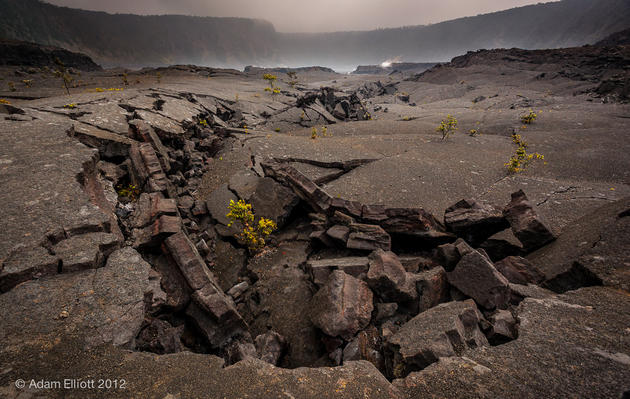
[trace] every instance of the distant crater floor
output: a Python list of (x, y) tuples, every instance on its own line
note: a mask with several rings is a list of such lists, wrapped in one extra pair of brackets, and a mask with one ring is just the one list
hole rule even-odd
[[(32, 67), (0, 69), (7, 91), (0, 91), (0, 265), (0, 396), (10, 398), (148, 397), (153, 398), (389, 398), (456, 397), (460, 398), (623, 397), (630, 394), (630, 143), (627, 139), (630, 110), (622, 91), (607, 89), (606, 82), (627, 80), (628, 48), (620, 46), (606, 50), (582, 48), (543, 53), (507, 50), (471, 53), (418, 75), (340, 75), (324, 69), (303, 70), (295, 78), (278, 72), (274, 94), (258, 69), (247, 72), (183, 66), (141, 71), (98, 71), (75, 74), (69, 96), (48, 71)], [(250, 202), (257, 217), (271, 218), (278, 226), (262, 251), (249, 250), (226, 215), (230, 201)], [(93, 390), (29, 387), (30, 381), (68, 379), (118, 380)], [(526, 152), (545, 155), (520, 173), (510, 175), (505, 164), (517, 151), (514, 134), (527, 143)], [(458, 119), (457, 130), (445, 140), (436, 129), (449, 114)], [(531, 124), (520, 119), (531, 111), (538, 116)]]

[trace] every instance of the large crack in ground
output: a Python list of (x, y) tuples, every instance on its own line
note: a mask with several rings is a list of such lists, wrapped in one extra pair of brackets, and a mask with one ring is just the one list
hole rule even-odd
[[(93, 140), (110, 141), (106, 136), (79, 140), (100, 150), (100, 161), (85, 166), (80, 181), (94, 202), (110, 219), (49, 240), (47, 247), (51, 256), (60, 254), (60, 244), (92, 234), (89, 242), (98, 250), (92, 267), (102, 267), (115, 246), (127, 246), (136, 249), (157, 274), (166, 297), (157, 307), (152, 296), (146, 299), (144, 321), (132, 344), (135, 350), (164, 354), (187, 350), (223, 357), (227, 366), (252, 356), (288, 368), (334, 366), (355, 360), (368, 360), (390, 380), (424, 369), (445, 356), (462, 356), (466, 350), (488, 345), (499, 345), (517, 339), (519, 322), (516, 307), (524, 297), (511, 284), (543, 283), (540, 271), (516, 253), (505, 259), (494, 259), (478, 247), (494, 233), (519, 224), (519, 217), (538, 219), (526, 196), (515, 193), (511, 209), (525, 208), (527, 214), (504, 212), (474, 201), (462, 201), (447, 210), (446, 225), (422, 209), (364, 204), (330, 196), (319, 186), (375, 160), (323, 161), (294, 157), (253, 161), (250, 169), (207, 199), (194, 197), (203, 174), (212, 172), (210, 165), (230, 140), (245, 141), (229, 132), (237, 128), (199, 121), (230, 120), (207, 109), (193, 117), (196, 123), (180, 123), (183, 134), (175, 135), (134, 117), (140, 106), (122, 106), (129, 114), (129, 135), (116, 157)], [(259, 217), (272, 217), (280, 226), (263, 252), (251, 252), (235, 236), (225, 217), (230, 199), (250, 201)], [(293, 163), (340, 171), (320, 180), (310, 180)], [(164, 104), (156, 97), (152, 107), (144, 110), (180, 122), (162, 113)], [(548, 242), (530, 242), (527, 230), (520, 236), (528, 252)], [(84, 266), (60, 261), (57, 271), (62, 273)]]

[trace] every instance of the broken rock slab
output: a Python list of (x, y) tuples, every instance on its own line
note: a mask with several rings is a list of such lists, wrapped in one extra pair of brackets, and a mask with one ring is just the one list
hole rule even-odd
[(401, 303), (413, 301), (417, 298), (417, 293), (415, 281), (411, 274), (407, 273), (396, 254), (390, 251), (376, 250), (369, 255), (369, 269), (367, 273), (367, 283), (374, 293), (386, 302), (392, 302)]
[(501, 274), (507, 278), (510, 283), (525, 285), (530, 284), (540, 284), (545, 280), (545, 276), (543, 272), (525, 258), (519, 257), (511, 256), (495, 263), (495, 267)]
[(556, 398), (622, 398), (629, 388), (630, 374), (630, 335), (624, 332), (630, 323), (630, 297), (623, 291), (605, 287), (588, 287), (557, 296), (537, 299), (528, 297), (519, 305), (517, 312), (520, 322), (518, 338), (502, 345), (466, 350), (463, 358), (443, 359), (423, 370), (393, 383), (404, 397), (414, 398), (425, 397), (490, 398), (504, 397), (525, 398), (551, 397)]
[(479, 324), (483, 317), (472, 300), (460, 302), (451, 302), (439, 305), (421, 313), (406, 323), (392, 336), (388, 338), (384, 348), (386, 361), (387, 373), (394, 378), (401, 378), (407, 376), (410, 372), (422, 370), (443, 357), (461, 355), (465, 349), (487, 345), (487, 340), (479, 328)]
[(315, 284), (321, 286), (327, 282), (330, 275), (334, 270), (340, 270), (351, 276), (361, 279), (361, 276), (365, 276), (369, 268), (369, 261), (367, 257), (345, 257), (343, 258), (326, 259), (316, 260), (309, 260), (306, 265), (306, 269)]
[(229, 213), (228, 206), (231, 201), (237, 202), (238, 198), (229, 189), (227, 184), (224, 184), (212, 192), (210, 194), (207, 199), (206, 204), (208, 210), (213, 219), (222, 225), (222, 229), (217, 230), (221, 235), (228, 236), (232, 236), (238, 233), (236, 226), (226, 227), (230, 224), (230, 220), (225, 216)]
[(373, 306), (373, 295), (366, 283), (336, 269), (331, 274), (327, 282), (313, 297), (311, 301), (312, 310), (311, 317), (312, 322), (325, 333), (332, 337), (340, 337), (347, 340), (351, 339), (356, 333), (364, 328), (370, 323)]
[(430, 270), (424, 271), (414, 275), (412, 278), (415, 282), (418, 298), (418, 311), (420, 313), (448, 300), (449, 294), (449, 288), (446, 271), (442, 267), (438, 266)]
[(274, 180), (267, 177), (259, 180), (255, 190), (250, 199), (254, 211), (257, 217), (262, 218), (262, 217), (273, 220), (280, 229), (284, 225), (299, 202), (299, 199), (292, 190), (278, 183)]
[(105, 159), (110, 159), (120, 157), (128, 157), (131, 146), (135, 141), (125, 136), (108, 131), (83, 123), (75, 123), (68, 132), (68, 135), (77, 139), (82, 143), (89, 147), (98, 149), (101, 157)]
[(373, 225), (354, 223), (349, 226), (350, 232), (346, 244), (347, 248), (366, 251), (373, 251), (379, 249), (387, 251), (391, 250), (391, 237), (384, 229), (377, 225)]
[(447, 229), (476, 247), (492, 235), (509, 227), (509, 224), (503, 215), (501, 210), (496, 208), (489, 204), (464, 199), (451, 206), (445, 210), (444, 221)]
[(491, 327), (487, 335), (489, 342), (493, 345), (502, 344), (517, 338), (518, 332), (517, 320), (510, 311), (504, 310), (500, 310), (488, 317)]
[(547, 223), (538, 213), (534, 205), (528, 199), (523, 191), (520, 190), (512, 194), (512, 200), (503, 211), (503, 214), (508, 221), (514, 234), (523, 245), (524, 249), (530, 252), (539, 248), (555, 240), (556, 236)]
[(229, 189), (233, 192), (237, 194), (239, 198), (247, 202), (249, 202), (251, 198), (254, 194), (261, 178), (255, 174), (252, 170), (240, 170), (231, 177), (229, 181)]
[[(3, 343), (2, 348), (25, 348), (35, 341), (53, 343), (58, 336), (78, 336), (81, 347), (90, 348), (104, 344), (119, 346), (131, 349), (145, 319), (145, 306), (156, 307), (164, 298), (158, 280), (153, 278), (151, 268), (134, 249), (127, 247), (112, 253), (108, 259), (106, 266), (95, 270), (87, 270), (71, 274), (61, 274), (35, 281), (25, 283), (0, 296), (0, 314), (3, 321), (0, 325), (0, 339)], [(24, 323), (24, 315), (28, 315), (29, 323)]]
[(184, 233), (180, 232), (169, 237), (165, 241), (165, 247), (172, 259), (184, 276), (193, 292), (191, 296), (193, 300), (188, 307), (186, 313), (195, 323), (212, 347), (217, 348), (224, 347), (231, 339), (248, 335), (248, 327), (238, 312), (232, 299), (223, 293), (194, 246)]
[(101, 232), (95, 232), (74, 236), (64, 240), (53, 246), (52, 250), (56, 257), (61, 260), (61, 273), (69, 273), (87, 269), (92, 269), (102, 267), (110, 253), (121, 246), (121, 242), (118, 236), (113, 234)]
[(448, 273), (448, 282), (466, 295), (472, 298), (481, 306), (487, 309), (504, 308), (507, 306), (510, 296), (509, 282), (503, 275), (499, 273), (490, 261), (478, 251), (472, 251), (463, 256), (453, 271)]
[(6, 292), (21, 283), (27, 281), (57, 274), (59, 263), (59, 258), (50, 254), (44, 247), (38, 246), (36, 247), (21, 247), (11, 252), (8, 258), (2, 264), (0, 268), (0, 292)]
[(567, 226), (557, 240), (527, 256), (528, 260), (537, 266), (546, 276), (545, 287), (557, 292), (564, 292), (582, 287), (602, 284), (627, 290), (630, 290), (630, 277), (628, 251), (629, 243), (630, 219), (627, 215), (630, 208), (630, 198), (626, 198), (604, 205)]
[(273, 331), (268, 331), (267, 333), (256, 336), (255, 342), (258, 355), (261, 360), (274, 365), (278, 365), (287, 348), (287, 344), (286, 339), (279, 334)]

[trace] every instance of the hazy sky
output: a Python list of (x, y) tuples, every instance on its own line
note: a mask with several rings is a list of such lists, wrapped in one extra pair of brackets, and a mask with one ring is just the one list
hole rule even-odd
[(142, 14), (177, 14), (207, 16), (232, 16), (264, 19), (272, 22), (278, 31), (287, 32), (305, 31), (309, 32), (326, 31), (367, 30), (379, 28), (435, 23), (450, 19), (507, 9), (550, 0), (45, 0), (51, 3), (76, 8), (112, 12)]

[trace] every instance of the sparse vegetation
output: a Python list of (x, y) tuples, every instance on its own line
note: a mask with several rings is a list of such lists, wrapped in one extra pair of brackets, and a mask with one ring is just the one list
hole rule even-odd
[(225, 216), (230, 219), (229, 228), (235, 223), (239, 223), (242, 228), (241, 232), (237, 234), (237, 238), (241, 239), (251, 251), (260, 251), (266, 244), (266, 239), (271, 233), (277, 229), (276, 223), (272, 220), (264, 218), (260, 218), (255, 224), (255, 215), (252, 209), (252, 205), (242, 200), (235, 201), (231, 200), (228, 206), (229, 213)]
[(77, 104), (75, 103), (71, 103), (64, 105), (63, 108), (69, 109), (73, 109), (77, 107)]
[(436, 129), (436, 131), (442, 133), (442, 140), (446, 139), (458, 129), (458, 122), (456, 118), (449, 114), (446, 118), (442, 120), (440, 124)]
[(290, 80), (287, 83), (294, 89), (298, 82), (297, 77), (297, 73), (294, 71), (288, 71), (287, 74)]
[(73, 79), (68, 70), (60, 59), (56, 57), (54, 61), (56, 65), (56, 68), (53, 72), (54, 75), (62, 80), (64, 88), (69, 96), (70, 94), (69, 87), (72, 83)]
[(90, 91), (96, 92), (100, 93), (108, 91), (111, 92), (118, 91), (122, 91), (125, 89), (121, 88), (108, 88), (106, 89), (97, 87), (91, 90), (87, 90)]
[(312, 127), (311, 134), (311, 139), (315, 140), (316, 139), (318, 138), (318, 132), (316, 127)]
[(129, 84), (128, 77), (127, 73), (122, 73), (121, 78), (122, 82), (124, 86), (128, 86)]
[(10, 105), (11, 104), (10, 101), (9, 101), (5, 99), (0, 99), (0, 104), (6, 104)]
[(15, 92), (16, 91), (15, 84), (12, 82), (7, 82), (8, 87), (11, 92)]
[(504, 164), (508, 168), (508, 173), (513, 174), (519, 173), (525, 170), (531, 161), (538, 160), (544, 160), (544, 156), (538, 153), (527, 154), (527, 150), (528, 144), (522, 139), (521, 135), (514, 132), (512, 135), (512, 141), (518, 146), (514, 155), (510, 159), (509, 161)]
[(31, 88), (32, 86), (33, 80), (29, 79), (26, 79), (22, 80), (22, 82), (27, 88)]
[(266, 74), (263, 75), (263, 79), (269, 82), (269, 83), (272, 88), (274, 87), (274, 83), (277, 79), (277, 75), (276, 77), (275, 75), (266, 73)]
[(274, 131), (278, 133), (282, 130), (279, 128), (275, 128)]
[(206, 119), (202, 119), (199, 121), (199, 125), (203, 126), (204, 127), (209, 127), (209, 125)]
[(536, 119), (538, 115), (532, 110), (530, 109), (528, 114), (521, 116), (521, 122), (526, 125), (528, 124), (532, 124)]
[(117, 193), (119, 197), (124, 197), (131, 201), (135, 201), (141, 194), (141, 190), (136, 186), (130, 183), (128, 184), (119, 184), (116, 188)]
[(277, 88), (274, 86), (274, 82), (278, 79), (276, 75), (266, 73), (266, 74), (263, 75), (263, 79), (269, 82), (270, 87), (266, 87), (264, 90), (265, 92), (269, 92), (272, 94), (279, 94), (281, 91)]

